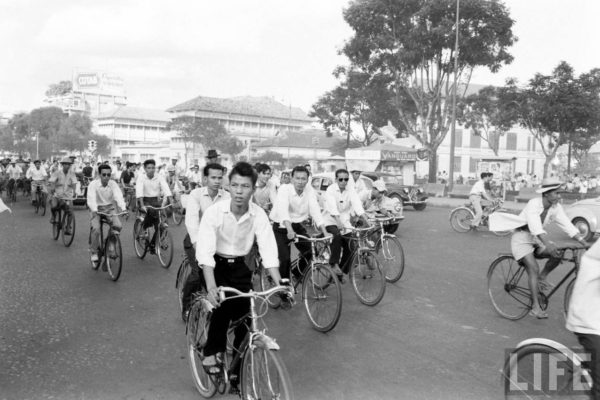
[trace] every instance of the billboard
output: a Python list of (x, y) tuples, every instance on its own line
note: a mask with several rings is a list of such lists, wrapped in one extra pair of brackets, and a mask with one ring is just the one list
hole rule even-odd
[(73, 75), (73, 92), (79, 92), (110, 95), (114, 96), (125, 96), (124, 82), (122, 78), (110, 73), (99, 71), (75, 71)]

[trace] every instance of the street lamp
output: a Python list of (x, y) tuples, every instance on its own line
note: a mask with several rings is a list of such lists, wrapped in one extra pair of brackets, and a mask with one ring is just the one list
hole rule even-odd
[(454, 170), (455, 148), (456, 115), (456, 103), (457, 81), (458, 58), (459, 52), (459, 8), (460, 0), (457, 0), (456, 7), (456, 28), (454, 60), (454, 81), (452, 99), (452, 120), (450, 144), (450, 154), (449, 177), (449, 181), (448, 192), (452, 191), (454, 182)]
[(36, 160), (39, 160), (39, 131), (36, 131)]

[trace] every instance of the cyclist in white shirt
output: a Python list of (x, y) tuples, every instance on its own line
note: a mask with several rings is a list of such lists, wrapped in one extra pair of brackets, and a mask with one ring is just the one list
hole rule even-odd
[(482, 172), (480, 175), (481, 179), (474, 184), (470, 192), (469, 200), (472, 204), (475, 211), (475, 215), (471, 223), (472, 227), (478, 227), (481, 221), (483, 215), (483, 211), (481, 202), (482, 198), (484, 198), (490, 201), (494, 201), (492, 197), (486, 192), (485, 184), (490, 182), (494, 174), (486, 172)]
[(35, 192), (36, 192), (38, 185), (42, 191), (46, 191), (45, 185), (48, 175), (45, 169), (41, 164), (41, 160), (34, 160), (34, 167), (27, 170), (26, 177), (31, 180), (31, 196), (33, 202)]
[(16, 186), (17, 180), (18, 180), (22, 177), (23, 172), (20, 166), (16, 165), (16, 161), (11, 161), (9, 166), (7, 167), (5, 172), (8, 178), (8, 187), (12, 189), (12, 190), (16, 190)]

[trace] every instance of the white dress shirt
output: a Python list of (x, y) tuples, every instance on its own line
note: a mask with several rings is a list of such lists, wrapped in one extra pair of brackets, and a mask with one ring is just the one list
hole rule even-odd
[(279, 265), (277, 247), (273, 231), (268, 218), (264, 210), (250, 201), (248, 212), (238, 220), (231, 211), (231, 200), (223, 200), (208, 208), (201, 219), (197, 240), (202, 245), (196, 247), (196, 255), (199, 265), (215, 266), (214, 255), (229, 256), (247, 256), (256, 238), (260, 254), (265, 268), (278, 268)]
[(600, 335), (600, 241), (598, 241), (583, 255), (570, 300), (566, 323), (566, 328), (573, 332), (587, 334)]
[(283, 227), (283, 222), (288, 221), (292, 223), (299, 223), (308, 219), (309, 215), (317, 226), (323, 226), (324, 222), (316, 196), (313, 191), (307, 192), (306, 189), (299, 195), (297, 193), (293, 185), (282, 185), (277, 194), (270, 216), (272, 221), (278, 223)]
[(471, 189), (470, 194), (471, 195), (475, 195), (482, 196), (483, 198), (485, 191), (486, 193), (485, 186), (483, 180), (480, 180), (476, 182)]
[(185, 224), (192, 244), (195, 244), (197, 239), (200, 222), (202, 216), (210, 206), (222, 200), (230, 199), (230, 194), (222, 189), (220, 189), (214, 199), (208, 194), (208, 188), (204, 187), (192, 190), (186, 201), (186, 207)]
[(31, 179), (34, 181), (41, 181), (45, 179), (48, 175), (44, 167), (40, 165), (40, 169), (37, 169), (34, 165), (34, 167), (28, 169), (26, 175), (27, 179)]
[(114, 180), (109, 180), (107, 186), (103, 186), (100, 179), (96, 179), (89, 183), (87, 194), (87, 205), (92, 212), (97, 212), (99, 206), (105, 206), (112, 205), (115, 201), (121, 210), (125, 210), (126, 207), (123, 196), (118, 184)]
[(332, 183), (327, 189), (324, 196), (325, 197), (324, 208), (325, 225), (338, 225), (334, 217), (338, 215), (343, 225), (346, 228), (351, 227), (350, 220), (352, 213), (359, 216), (365, 213), (360, 199), (355, 190), (346, 188), (342, 193), (337, 183)]
[(14, 166), (14, 168), (11, 164), (5, 171), (8, 176), (9, 179), (19, 179), (20, 177), (23, 173), (22, 169), (17, 165)]
[(136, 198), (149, 197), (154, 197), (167, 196), (171, 196), (172, 194), (170, 189), (164, 177), (156, 174), (151, 179), (145, 175), (140, 175), (137, 180), (136, 185)]

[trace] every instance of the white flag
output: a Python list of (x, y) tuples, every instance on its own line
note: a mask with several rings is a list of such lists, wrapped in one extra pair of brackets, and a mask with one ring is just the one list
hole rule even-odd
[(5, 205), (5, 204), (1, 198), (0, 199), (0, 213), (1, 213), (7, 210), (11, 213), (12, 213), (11, 209)]

